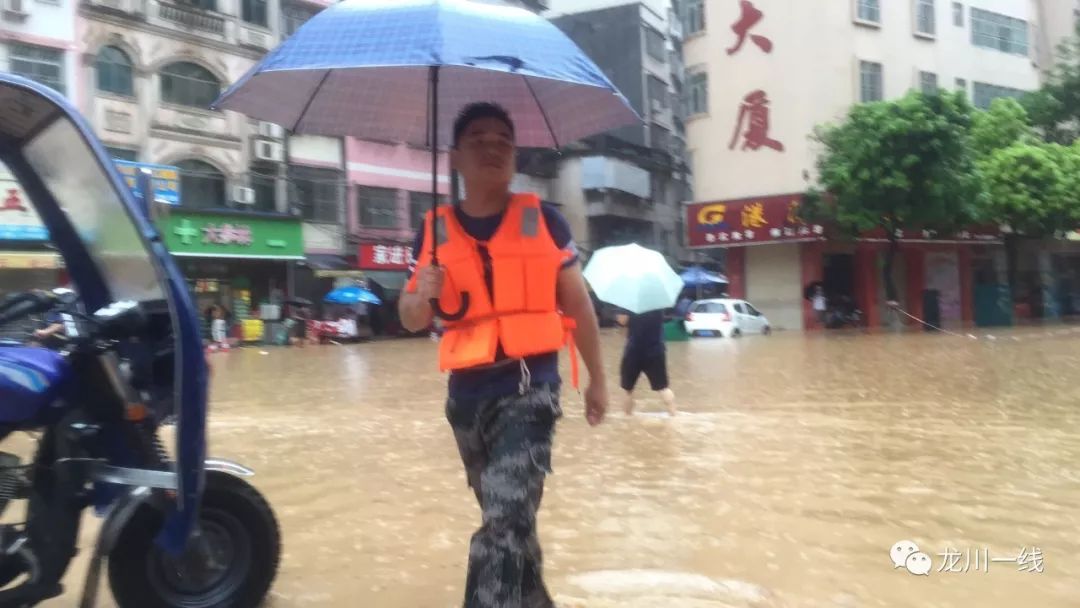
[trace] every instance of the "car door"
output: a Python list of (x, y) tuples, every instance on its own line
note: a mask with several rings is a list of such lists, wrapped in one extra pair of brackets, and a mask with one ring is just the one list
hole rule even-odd
[(749, 317), (746, 311), (746, 304), (742, 301), (734, 301), (731, 305), (733, 312), (733, 321), (741, 333), (745, 334), (753, 331)]
[(744, 303), (747, 316), (748, 323), (751, 328), (749, 331), (757, 333), (761, 333), (763, 332), (767, 322), (766, 318), (760, 312), (747, 302)]

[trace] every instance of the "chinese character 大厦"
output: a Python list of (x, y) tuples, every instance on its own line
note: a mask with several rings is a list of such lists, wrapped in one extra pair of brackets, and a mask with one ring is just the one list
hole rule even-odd
[(743, 139), (742, 150), (750, 150), (755, 151), (763, 147), (769, 148), (780, 152), (784, 152), (784, 145), (769, 136), (770, 122), (770, 115), (769, 100), (766, 92), (762, 90), (755, 90), (745, 96), (739, 111), (736, 124), (730, 144), (728, 149), (735, 149), (741, 135)]
[(773, 46), (772, 41), (765, 36), (749, 34), (750, 30), (760, 23), (764, 15), (750, 0), (740, 0), (741, 17), (731, 27), (737, 37), (736, 43), (726, 51), (728, 55), (733, 55), (741, 49), (749, 35), (750, 39), (765, 53), (771, 53)]
[(764, 206), (762, 202), (757, 202), (746, 205), (742, 211), (741, 217), (744, 228), (759, 228), (768, 224), (764, 216)]

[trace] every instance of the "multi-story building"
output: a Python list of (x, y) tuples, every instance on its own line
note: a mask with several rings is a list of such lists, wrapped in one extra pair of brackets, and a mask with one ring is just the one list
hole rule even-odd
[(80, 0), (78, 38), (83, 56), (73, 86), (83, 93), (79, 105), (115, 158), (176, 170), (180, 203), (158, 219), (165, 238), (184, 269), (201, 304), (220, 303), (232, 309), (254, 309), (259, 303), (280, 302), (284, 294), (296, 292), (296, 270), (306, 271), (306, 253), (315, 256), (317, 269), (342, 265), (318, 256), (343, 254), (344, 153), (339, 139), (292, 137), (287, 126), (250, 120), (241, 114), (208, 109), (223, 89), (239, 78), (267, 52), (328, 3), (263, 0)]
[[(0, 70), (15, 73), (46, 84), (74, 100), (78, 100), (80, 92), (75, 85), (78, 60), (74, 42), (76, 33), (74, 13), (69, 0), (0, 0)], [(60, 259), (47, 248), (48, 235), (25, 195), (4, 166), (0, 163), (0, 292), (55, 286), (61, 277)]]
[(1035, 0), (1039, 22), (1043, 26), (1035, 29), (1035, 37), (1037, 46), (1036, 59), (1040, 68), (1046, 71), (1052, 68), (1058, 58), (1057, 53), (1058, 46), (1064, 41), (1076, 35), (1080, 26), (1080, 0)]
[[(681, 108), (677, 91), (681, 80), (677, 23), (669, 18), (668, 2), (626, 2), (578, 3), (554, 3), (551, 19), (598, 65), (644, 119), (642, 124), (627, 126), (568, 146), (551, 186), (553, 199), (561, 204), (580, 246), (586, 250), (633, 241), (659, 249), (673, 258), (681, 257), (680, 239), (681, 205), (686, 196), (685, 168), (682, 162), (683, 138)], [(563, 8), (565, 14), (552, 15)]]
[[(985, 109), (995, 97), (1016, 96), (1040, 86), (1033, 34), (1040, 28), (1040, 2), (1029, 0), (903, 0), (837, 0), (828, 2), (681, 0), (685, 40), (688, 153), (691, 161), (696, 203), (687, 207), (688, 241), (698, 249), (726, 248), (726, 268), (733, 295), (748, 296), (778, 327), (801, 328), (814, 324), (804, 287), (821, 279), (832, 295), (853, 297), (873, 324), (886, 317), (880, 277), (880, 243), (864, 242), (858, 245), (823, 243), (820, 227), (803, 225), (794, 211), (814, 176), (819, 147), (811, 138), (815, 126), (841, 119), (852, 104), (899, 97), (911, 90), (946, 88), (966, 91), (975, 106)], [(923, 246), (907, 241), (895, 271), (902, 305), (919, 311), (924, 287), (939, 290), (944, 321), (972, 320), (972, 279), (1002, 265), (999, 248), (939, 240)]]

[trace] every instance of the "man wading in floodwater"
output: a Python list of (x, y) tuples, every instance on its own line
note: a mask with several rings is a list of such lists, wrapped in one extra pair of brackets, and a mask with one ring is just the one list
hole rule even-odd
[(566, 220), (534, 194), (513, 194), (508, 190), (516, 169), (515, 131), (510, 116), (499, 106), (483, 103), (467, 106), (455, 121), (451, 162), (463, 178), (467, 194), (459, 206), (440, 206), (436, 226), (440, 267), (431, 266), (432, 216), (429, 212), (414, 247), (414, 271), (399, 304), (402, 324), (411, 331), (421, 331), (434, 321), (430, 298), (439, 298), (444, 312), (460, 309), (462, 291), (470, 294), (471, 305), (461, 321), (446, 321), (439, 349), (440, 370), (451, 372), (446, 413), (471, 485), (483, 511), (483, 524), (471, 539), (464, 605), (468, 608), (550, 608), (555, 606), (542, 581), (542, 558), (535, 524), (546, 474), (551, 471), (551, 445), (556, 422), (562, 415), (559, 399), (558, 351), (566, 344), (579, 347), (590, 376), (585, 396), (587, 422), (595, 426), (602, 421), (609, 401), (600, 354), (598, 325)]

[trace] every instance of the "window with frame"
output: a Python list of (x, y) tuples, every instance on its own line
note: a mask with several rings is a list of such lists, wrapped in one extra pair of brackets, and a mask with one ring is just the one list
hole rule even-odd
[(1027, 56), (1029, 52), (1028, 33), (1028, 26), (1027, 21), (972, 7), (971, 12), (971, 20), (972, 42), (975, 46), (997, 50), (1007, 53), (1022, 56)]
[(881, 20), (880, 5), (879, 0), (857, 0), (857, 16), (858, 20), (870, 23), (880, 24)]
[(66, 92), (64, 77), (64, 65), (63, 52), (56, 49), (21, 43), (10, 43), (8, 47), (9, 64), (8, 68), (11, 72), (49, 86), (62, 94)]
[(226, 180), (224, 174), (211, 164), (200, 160), (188, 159), (176, 163), (180, 176), (180, 189), (182, 205), (187, 208), (211, 208), (224, 207), (226, 199)]
[(654, 59), (661, 62), (667, 60), (666, 42), (664, 36), (654, 28), (646, 26), (644, 30), (646, 52)]
[(358, 215), (361, 227), (370, 228), (394, 229), (399, 227), (398, 210), (398, 193), (396, 189), (365, 186), (359, 186), (357, 190)]
[[(650, 134), (650, 144), (651, 148), (664, 151), (670, 151), (671, 147), (671, 142), (670, 131), (662, 126), (654, 123), (649, 126)], [(658, 201), (661, 199), (655, 199)]]
[(252, 168), (250, 180), (250, 186), (254, 192), (254, 204), (250, 206), (255, 210), (267, 212), (273, 212), (277, 210), (276, 200), (277, 198), (277, 178), (271, 173), (272, 169), (268, 168)]
[[(433, 205), (432, 194), (428, 192), (412, 191), (408, 192), (411, 228), (418, 230), (423, 226), (424, 220), (427, 212), (431, 210)], [(445, 201), (445, 196), (439, 195), (437, 202), (442, 205)]]
[(134, 95), (133, 82), (133, 66), (131, 60), (125, 52), (115, 46), (105, 46), (98, 52), (95, 63), (98, 90), (101, 91), (129, 97)]
[(699, 71), (688, 75), (687, 82), (688, 116), (700, 114), (704, 114), (708, 112), (708, 78), (707, 73), (703, 71)]
[(290, 36), (296, 32), (301, 26), (317, 14), (318, 10), (308, 9), (293, 5), (282, 7), (282, 29), (285, 36)]
[(932, 94), (938, 90), (938, 78), (936, 73), (921, 71), (919, 73), (919, 83), (920, 91), (925, 94)]
[(667, 109), (670, 106), (669, 99), (668, 85), (663, 81), (654, 75), (650, 74), (647, 77), (647, 93), (651, 103), (653, 101), (658, 101), (661, 108)]
[(163, 102), (203, 109), (208, 109), (221, 93), (221, 85), (218, 79), (208, 70), (196, 64), (187, 62), (178, 62), (169, 65), (162, 69), (160, 76), (161, 99)]
[(993, 100), (999, 98), (1011, 98), (1018, 99), (1023, 96), (1027, 91), (980, 82), (973, 82), (972, 103), (975, 107), (985, 110), (989, 108)]
[(955, 78), (955, 85), (956, 89), (966, 92), (967, 90), (967, 83), (966, 79), (960, 78)]
[(336, 223), (340, 221), (339, 215), (344, 189), (344, 175), (339, 170), (299, 166), (289, 166), (289, 178), (291, 195), (290, 202), (299, 204), (301, 208), (301, 216), (306, 220), (323, 223)]
[(136, 150), (112, 147), (106, 147), (106, 150), (110, 157), (114, 159), (126, 161), (137, 162), (138, 158), (138, 153)]
[(934, 0), (916, 0), (916, 31), (920, 34), (930, 36), (936, 35), (936, 28), (935, 5)]
[(693, 34), (704, 31), (706, 27), (705, 10), (705, 0), (688, 0), (686, 4), (684, 18), (684, 27), (686, 35)]
[(248, 23), (264, 27), (268, 27), (268, 4), (267, 0), (241, 0), (241, 14), (242, 20)]
[(874, 62), (860, 61), (860, 101), (865, 103), (870, 102), (880, 101), (884, 99), (883, 82), (883, 69), (882, 64)]
[(952, 4), (953, 20), (954, 26), (959, 27), (964, 27), (964, 5), (959, 2), (953, 2)]

